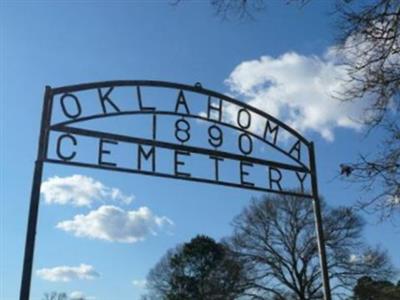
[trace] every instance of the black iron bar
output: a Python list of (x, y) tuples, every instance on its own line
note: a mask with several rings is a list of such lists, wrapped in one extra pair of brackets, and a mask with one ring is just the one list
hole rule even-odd
[(324, 300), (331, 300), (331, 293), (329, 277), (328, 266), (327, 261), (324, 235), (321, 210), (318, 188), (317, 177), (317, 172), (316, 167), (315, 156), (314, 143), (311, 141), (309, 149), (310, 160), (311, 176), (311, 180), (313, 200), (314, 215), (315, 221), (317, 240), (320, 261), (324, 296)]
[(46, 159), (48, 143), (49, 127), (51, 117), (52, 103), (52, 95), (50, 87), (46, 87), (42, 113), (42, 117), (39, 141), (37, 157), (35, 164), (29, 211), (26, 239), (22, 275), (20, 293), (20, 300), (29, 300), (32, 271), (35, 243), (36, 230), (38, 217), (40, 193), (44, 160)]
[(304, 168), (308, 170), (308, 167), (301, 161), (292, 156), (286, 151), (280, 147), (256, 134), (226, 122), (220, 121), (211, 120), (205, 117), (198, 115), (186, 114), (177, 112), (165, 111), (140, 111), (121, 111), (112, 113), (92, 115), (62, 122), (52, 125), (51, 129), (55, 129), (80, 122), (88, 121), (100, 118), (104, 118), (120, 116), (133, 115), (146, 115), (150, 114), (155, 115), (178, 116), (183, 117), (187, 117), (201, 120), (207, 122), (224, 126), (247, 134), (272, 147), (300, 165)]
[(51, 129), (55, 131), (92, 137), (101, 138), (112, 140), (158, 147), (176, 150), (188, 151), (193, 153), (216, 156), (230, 159), (239, 160), (262, 165), (285, 169), (305, 173), (309, 173), (309, 170), (303, 167), (261, 159), (227, 152), (223, 151), (219, 151), (191, 146), (178, 144), (150, 139), (146, 139), (110, 133), (85, 129), (73, 127), (53, 126)]
[(113, 87), (136, 86), (158, 87), (165, 88), (169, 88), (181, 90), (185, 90), (204, 95), (220, 99), (244, 108), (268, 119), (277, 124), (292, 134), (306, 145), (310, 144), (308, 140), (295, 130), (276, 118), (262, 111), (247, 104), (220, 93), (211, 90), (205, 89), (197, 85), (192, 86), (190, 85), (176, 83), (163, 81), (141, 80), (118, 80), (116, 81), (109, 81), (89, 83), (53, 88), (53, 94), (70, 93), (80, 91), (100, 88)]
[[(168, 82), (143, 80), (123, 80), (119, 81), (109, 81), (68, 86), (52, 89), (47, 86), (45, 92), (38, 149), (34, 172), (29, 211), (21, 285), (20, 300), (29, 300), (36, 232), (39, 208), (40, 191), (44, 162), (67, 165), (78, 167), (84, 167), (139, 174), (221, 185), (272, 193), (298, 196), (313, 199), (314, 213), (318, 248), (319, 252), (324, 296), (324, 300), (331, 300), (331, 294), (322, 220), (320, 203), (318, 191), (314, 144), (306, 139), (295, 130), (284, 123), (266, 113), (247, 104), (210, 90), (204, 89), (199, 85), (192, 86)], [(300, 165), (292, 165), (243, 155), (186, 145), (182, 145), (153, 139), (146, 139), (66, 126), (76, 121), (69, 121), (50, 126), (51, 120), (53, 96), (57, 94), (63, 94), (92, 89), (122, 87), (125, 86), (139, 86), (168, 88), (188, 91), (213, 97), (241, 107), (259, 115), (281, 127), (307, 146), (309, 157), (309, 167), (293, 157), (276, 145), (244, 129), (225, 122), (216, 122), (222, 125), (239, 130), (262, 140), (293, 159)], [(195, 177), (180, 176), (173, 174), (142, 170), (138, 170), (120, 167), (113, 165), (103, 165), (47, 158), (50, 130), (86, 136), (164, 148), (168, 149), (184, 151), (216, 157), (226, 158), (248, 163), (252, 163), (299, 172), (311, 174), (311, 195), (293, 191), (279, 190), (231, 182)], [(102, 117), (138, 113), (132, 111), (82, 117), (80, 121)], [(155, 114), (174, 115), (184, 117), (189, 115), (179, 113), (148, 111), (141, 111), (141, 113), (153, 113), (153, 123)], [(188, 116), (209, 121), (202, 116)]]
[(195, 177), (177, 176), (173, 174), (134, 169), (120, 167), (116, 167), (107, 165), (103, 165), (88, 163), (70, 161), (66, 161), (55, 159), (46, 159), (46, 162), (51, 163), (57, 164), (68, 165), (78, 167), (85, 167), (127, 173), (139, 174), (159, 177), (175, 179), (204, 183), (220, 185), (258, 191), (279, 194), (291, 195), (301, 197), (308, 198), (312, 199), (312, 195), (283, 190), (282, 191), (256, 186), (243, 185), (243, 184), (224, 181), (218, 181), (210, 179)]

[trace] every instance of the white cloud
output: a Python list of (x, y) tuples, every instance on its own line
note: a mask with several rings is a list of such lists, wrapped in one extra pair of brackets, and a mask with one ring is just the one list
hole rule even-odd
[(349, 262), (355, 264), (355, 263), (370, 264), (374, 264), (374, 263), (378, 257), (377, 258), (377, 254), (370, 250), (360, 255), (352, 254), (351, 254), (349, 258)]
[(83, 292), (79, 291), (74, 291), (69, 294), (69, 299), (74, 300), (92, 300), (96, 299), (95, 297), (91, 296), (86, 296)]
[[(397, 21), (395, 17), (391, 16), (387, 16), (386, 19), (382, 19), (378, 21), (371, 22), (368, 34), (364, 32), (350, 35), (345, 41), (343, 47), (331, 47), (328, 53), (334, 58), (341, 61), (348, 62), (357, 67), (357, 73), (365, 75), (366, 71), (376, 70), (380, 68), (392, 68), (398, 66), (400, 59), (400, 54), (397, 50), (400, 45), (398, 39), (394, 40), (397, 44), (392, 45), (386, 41), (395, 37), (396, 33), (397, 32), (387, 29), (391, 27), (397, 27)], [(387, 56), (384, 61), (375, 59), (381, 56), (383, 50), (387, 50)], [(368, 64), (368, 68), (364, 68), (366, 64)], [(382, 35), (381, 40), (377, 37)]]
[(400, 206), (400, 195), (395, 195), (393, 196), (389, 196), (388, 199), (388, 203), (393, 206)]
[(48, 179), (42, 183), (41, 192), (43, 193), (45, 202), (49, 204), (53, 203), (62, 205), (69, 204), (76, 206), (90, 206), (94, 201), (109, 200), (119, 201), (128, 204), (135, 198), (131, 195), (124, 195), (119, 189), (106, 186), (102, 183), (90, 177), (81, 175), (74, 175), (67, 177), (61, 177), (55, 176)]
[(132, 283), (135, 288), (142, 289), (146, 288), (147, 281), (143, 279), (141, 280), (133, 280)]
[(67, 282), (75, 279), (84, 280), (88, 280), (97, 278), (100, 276), (93, 266), (85, 264), (81, 264), (77, 267), (71, 266), (59, 266), (51, 268), (45, 268), (37, 270), (36, 274), (43, 279), (54, 282)]
[(85, 294), (84, 296), (83, 292), (79, 291), (74, 291), (70, 293), (69, 297), (73, 300), (79, 299), (83, 299), (85, 298)]
[[(357, 130), (361, 128), (360, 120), (365, 106), (360, 101), (350, 102), (342, 102), (336, 98), (344, 89), (343, 81), (347, 78), (346, 67), (338, 62), (333, 50), (329, 49), (324, 57), (300, 55), (294, 52), (288, 52), (276, 58), (269, 56), (262, 56), (259, 60), (244, 61), (236, 67), (225, 82), (235, 96), (241, 96), (248, 103), (276, 117), (301, 132), (312, 131), (319, 133), (322, 137), (329, 141), (334, 140), (334, 127), (350, 128)], [(236, 114), (231, 112), (232, 121), (236, 119)]]
[(156, 235), (159, 230), (165, 229), (174, 223), (166, 217), (160, 217), (155, 215), (146, 207), (140, 207), (138, 210), (126, 211), (116, 206), (104, 205), (95, 210), (91, 211), (86, 215), (76, 215), (72, 220), (68, 220), (58, 223), (56, 227), (67, 232), (71, 232), (78, 237), (85, 237), (115, 242), (128, 243), (133, 243), (144, 240), (149, 235)]
[(355, 254), (351, 254), (349, 258), (349, 262), (351, 263), (355, 263), (359, 261), (360, 260), (359, 256)]

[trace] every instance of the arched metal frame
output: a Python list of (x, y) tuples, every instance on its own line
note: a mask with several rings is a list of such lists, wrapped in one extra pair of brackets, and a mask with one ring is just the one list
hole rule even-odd
[[(200, 84), (193, 86), (161, 81), (138, 80), (134, 81), (110, 81), (75, 85), (56, 88), (46, 87), (42, 116), (37, 158), (35, 165), (28, 221), (20, 296), (20, 300), (29, 300), (33, 258), (39, 206), (40, 190), (44, 162), (111, 170), (116, 171), (179, 179), (223, 185), (274, 193), (287, 194), (309, 198), (313, 200), (317, 239), (320, 257), (322, 280), (325, 300), (331, 300), (330, 288), (323, 232), (321, 212), (318, 191), (314, 149), (314, 144), (306, 139), (295, 130), (279, 120), (258, 109), (222, 94), (202, 88)], [(106, 165), (100, 165), (48, 158), (49, 137), (50, 131), (93, 137), (170, 149), (221, 157), (283, 169), (310, 174), (311, 178), (311, 194), (297, 192), (247, 186), (221, 181), (217, 181), (200, 178), (175, 176), (167, 174), (142, 170), (134, 170)], [(262, 117), (288, 132), (307, 147), (309, 165), (304, 164), (301, 160), (294, 157), (289, 153), (276, 145), (276, 141), (271, 142), (247, 130), (224, 121), (211, 120), (200, 115), (186, 114), (176, 112), (154, 110), (142, 111), (119, 111), (111, 113), (96, 114), (83, 117), (71, 118), (71, 120), (51, 125), (51, 118), (53, 107), (53, 99), (55, 95), (67, 95), (77, 92), (96, 89), (100, 92), (101, 88), (108, 88), (110, 92), (117, 87), (136, 87), (140, 96), (140, 87), (148, 87), (167, 88), (181, 91), (187, 91), (215, 98), (237, 106)], [(221, 151), (208, 149), (180, 144), (141, 138), (73, 127), (71, 125), (75, 123), (96, 119), (135, 114), (168, 115), (193, 118), (216, 123), (247, 134), (267, 144), (294, 161), (296, 165), (289, 164)]]

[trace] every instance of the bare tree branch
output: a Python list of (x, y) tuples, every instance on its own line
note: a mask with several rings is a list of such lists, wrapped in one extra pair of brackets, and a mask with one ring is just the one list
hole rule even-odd
[[(307, 300), (322, 299), (322, 286), (312, 207), (312, 203), (307, 199), (301, 199), (291, 196), (280, 196), (269, 198), (265, 197), (259, 200), (253, 200), (250, 206), (244, 209), (240, 215), (233, 220), (234, 234), (229, 240), (232, 249), (243, 262), (247, 269), (251, 290), (255, 293), (264, 291), (273, 292), (278, 298)], [(333, 289), (339, 298), (344, 295), (344, 288), (351, 289), (358, 278), (366, 274), (378, 278), (392, 276), (393, 269), (384, 251), (367, 247), (361, 239), (361, 235), (364, 224), (363, 220), (350, 209), (343, 207), (332, 209), (323, 205), (328, 262)]]

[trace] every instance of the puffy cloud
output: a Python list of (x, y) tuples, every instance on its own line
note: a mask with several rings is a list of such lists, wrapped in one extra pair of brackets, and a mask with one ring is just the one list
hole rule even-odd
[(81, 299), (85, 299), (85, 294), (84, 296), (83, 292), (79, 291), (74, 291), (70, 293), (69, 297), (73, 300)]
[(42, 183), (41, 192), (43, 193), (45, 202), (50, 204), (52, 203), (64, 205), (67, 204), (71, 204), (75, 206), (90, 206), (94, 201), (109, 200), (119, 201), (128, 204), (135, 198), (131, 195), (124, 195), (119, 189), (106, 186), (102, 183), (90, 177), (81, 175), (74, 175), (67, 177), (61, 177), (55, 176), (48, 179)]
[(67, 232), (71, 232), (78, 237), (86, 237), (114, 242), (129, 243), (133, 243), (144, 240), (149, 235), (156, 235), (158, 231), (173, 225), (173, 222), (166, 217), (160, 217), (155, 215), (146, 207), (140, 207), (138, 210), (126, 211), (118, 207), (109, 205), (104, 205), (95, 210), (91, 211), (86, 215), (77, 215), (71, 220), (59, 222), (56, 227)]
[(393, 205), (394, 206), (400, 206), (400, 195), (393, 195), (395, 196), (390, 196), (389, 199), (389, 203)]
[[(351, 64), (357, 68), (357, 73), (365, 75), (365, 72), (375, 71), (382, 68), (390, 68), (397, 67), (400, 62), (400, 54), (397, 50), (400, 45), (399, 41), (396, 39), (394, 40), (395, 44), (388, 43), (388, 40), (392, 40), (396, 36), (396, 32), (388, 28), (397, 28), (397, 19), (393, 16), (388, 16), (378, 21), (374, 21), (370, 23), (370, 27), (368, 32), (361, 32), (355, 33), (347, 37), (342, 47), (331, 47), (328, 52), (328, 55), (332, 58)], [(383, 52), (384, 52), (388, 55), (384, 58), (380, 59)], [(366, 64), (369, 67), (365, 68)]]
[[(269, 56), (262, 56), (259, 60), (244, 61), (236, 67), (225, 82), (235, 96), (243, 97), (246, 102), (276, 117), (301, 132), (312, 131), (319, 133), (322, 137), (329, 141), (334, 140), (334, 127), (350, 128), (357, 130), (361, 128), (360, 120), (366, 104), (359, 101), (351, 102), (343, 102), (337, 98), (344, 90), (344, 82), (348, 77), (345, 65), (341, 64), (335, 55), (335, 51), (331, 47), (323, 57), (301, 55), (294, 52), (288, 52), (276, 58)], [(236, 119), (236, 114), (231, 112), (232, 120)]]
[(355, 263), (359, 261), (360, 260), (359, 256), (355, 254), (351, 254), (349, 258), (349, 262), (351, 263)]
[(77, 267), (71, 266), (59, 266), (51, 268), (45, 268), (37, 270), (36, 274), (43, 279), (54, 282), (67, 282), (75, 279), (84, 280), (89, 280), (97, 278), (100, 276), (93, 266), (85, 264), (81, 264)]
[(368, 249), (365, 253), (357, 254), (351, 254), (349, 258), (349, 262), (355, 264), (369, 264), (371, 265), (375, 263), (378, 258), (379, 260), (379, 253), (376, 252), (371, 249)]
[(133, 280), (132, 283), (135, 288), (142, 289), (146, 288), (147, 281), (143, 279), (141, 280)]
[(83, 292), (79, 291), (74, 291), (69, 294), (69, 299), (74, 300), (92, 300), (96, 299), (95, 297), (91, 296), (86, 296)]

